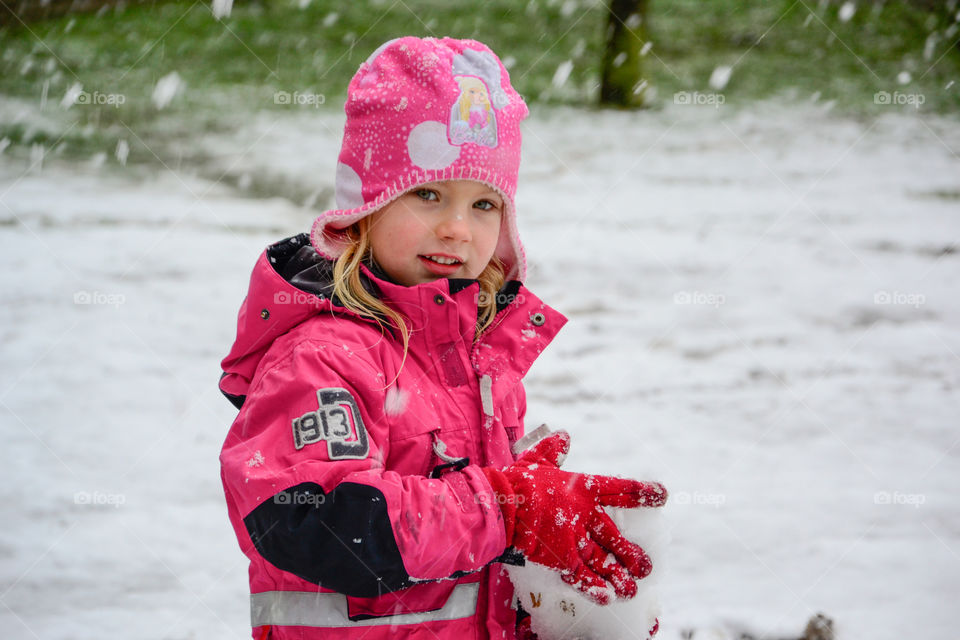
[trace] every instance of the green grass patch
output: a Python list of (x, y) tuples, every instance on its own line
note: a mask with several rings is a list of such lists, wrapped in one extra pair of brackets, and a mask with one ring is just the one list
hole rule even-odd
[[(237, 2), (230, 17), (216, 21), (207, 2), (198, 0), (133, 6), (1, 28), (0, 93), (37, 105), (39, 112), (76, 125), (59, 141), (47, 131), (18, 122), (0, 122), (0, 135), (16, 143), (67, 144), (66, 155), (82, 156), (128, 138), (132, 160), (151, 156), (138, 137), (155, 149), (178, 137), (186, 139), (209, 128), (230, 127), (236, 118), (263, 109), (341, 108), (348, 82), (360, 63), (382, 42), (401, 35), (471, 37), (489, 44), (508, 64), (515, 87), (530, 103), (596, 104), (607, 14), (603, 2), (568, 0), (492, 0), (476, 3), (406, 0)], [(806, 0), (650, 0), (647, 27), (652, 44), (643, 72), (661, 104), (674, 102), (677, 92), (721, 93), (726, 105), (735, 106), (761, 99), (834, 101), (837, 112), (867, 115), (917, 108), (922, 112), (955, 113), (960, 105), (960, 39), (957, 2), (933, 5), (903, 2), (858, 2), (852, 16), (842, 15), (842, 2)], [(179, 74), (181, 89), (167, 107), (158, 110), (151, 98), (158, 81), (172, 73)], [(728, 84), (719, 90), (709, 87), (710, 74), (720, 65), (733, 67)], [(82, 86), (84, 99), (64, 111), (61, 102), (71, 87)], [(574, 64), (566, 83), (554, 87), (555, 72), (567, 60)], [(884, 104), (876, 92), (888, 92), (891, 104)]]

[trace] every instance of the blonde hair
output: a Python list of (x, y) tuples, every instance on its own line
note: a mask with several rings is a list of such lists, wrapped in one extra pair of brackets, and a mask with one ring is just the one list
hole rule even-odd
[[(333, 271), (333, 292), (343, 307), (359, 315), (376, 321), (383, 332), (395, 328), (399, 333), (403, 349), (402, 368), (407, 355), (411, 330), (405, 317), (362, 287), (360, 265), (365, 264), (369, 267), (375, 265), (369, 240), (370, 216), (366, 216), (350, 226), (344, 233), (349, 244), (335, 261)], [(477, 297), (479, 310), (474, 341), (492, 324), (497, 312), (498, 293), (505, 283), (505, 268), (500, 260), (495, 255), (477, 278), (481, 289)]]
[(482, 89), (488, 101), (483, 105), (485, 112), (490, 112), (489, 92), (483, 81), (478, 78), (470, 76), (457, 76), (457, 81), (460, 86), (462, 92), (458, 103), (461, 120), (469, 120), (471, 104), (469, 90), (476, 88)]

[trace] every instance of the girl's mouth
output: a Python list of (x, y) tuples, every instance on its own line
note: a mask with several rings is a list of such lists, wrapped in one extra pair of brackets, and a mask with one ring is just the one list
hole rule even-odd
[(463, 264), (459, 259), (452, 256), (435, 254), (428, 255), (430, 256), (420, 255), (417, 257), (423, 265), (433, 274), (445, 276), (450, 275), (456, 272)]

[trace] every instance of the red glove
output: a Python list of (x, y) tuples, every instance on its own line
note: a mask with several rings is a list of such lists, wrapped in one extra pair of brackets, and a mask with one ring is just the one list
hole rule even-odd
[(528, 615), (516, 624), (516, 634), (517, 640), (539, 640), (538, 636), (532, 631), (532, 618)]
[(482, 468), (493, 489), (505, 520), (507, 544), (519, 550), (529, 561), (558, 570), (564, 582), (575, 586), (601, 605), (611, 601), (610, 584), (618, 597), (628, 599), (637, 594), (636, 580), (647, 576), (653, 567), (650, 559), (641, 547), (625, 539), (603, 507), (632, 508), (642, 506), (656, 507), (665, 504), (667, 492), (661, 484), (612, 477), (568, 472), (558, 469), (569, 450), (570, 436), (564, 431), (560, 431), (543, 440), (505, 469)]

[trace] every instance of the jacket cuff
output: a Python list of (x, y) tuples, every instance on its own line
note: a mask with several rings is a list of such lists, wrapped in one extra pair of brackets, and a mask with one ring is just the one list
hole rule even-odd
[(495, 500), (500, 509), (504, 522), (506, 537), (506, 546), (510, 548), (513, 544), (517, 506), (517, 496), (505, 474), (498, 470), (490, 467), (480, 467), (482, 471), (493, 489)]

